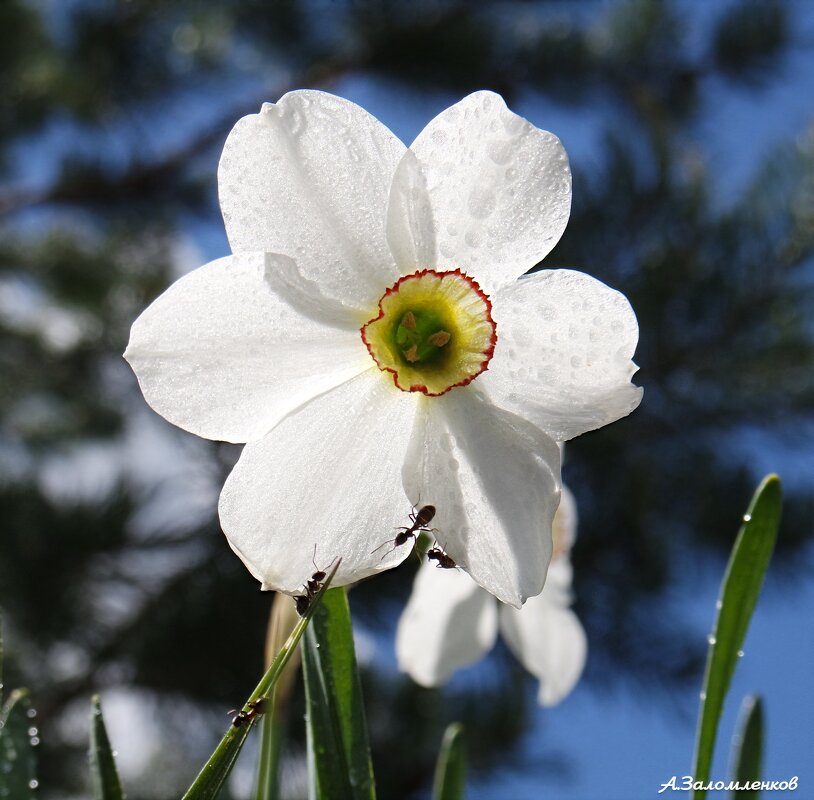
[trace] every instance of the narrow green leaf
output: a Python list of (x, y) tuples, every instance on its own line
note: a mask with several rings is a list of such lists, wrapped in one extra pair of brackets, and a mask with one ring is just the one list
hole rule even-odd
[(303, 668), (305, 680), (311, 797), (320, 800), (374, 800), (375, 791), (361, 688), (356, 662), (350, 614), (345, 589), (330, 590), (315, 615), (313, 624), (306, 634), (303, 647)]
[(107, 733), (101, 709), (100, 699), (98, 695), (94, 695), (91, 700), (90, 733), (90, 761), (91, 779), (93, 800), (122, 800), (124, 796), (115, 763), (114, 756)]
[(432, 800), (463, 800), (465, 791), (466, 769), (466, 754), (463, 733), (463, 726), (459, 723), (453, 723), (446, 728), (435, 770)]
[(261, 739), (259, 751), (259, 764), (257, 784), (256, 800), (277, 800), (279, 793), (279, 769), (280, 757), (285, 726), (285, 720), (280, 718), (273, 710), (266, 714), (261, 725)]
[[(271, 693), (261, 725), (261, 738), (258, 756), (258, 769), (254, 800), (280, 800), (280, 759), (289, 723), (291, 695), (298, 675), (301, 661), (298, 650), (289, 661)], [(272, 602), (266, 635), (265, 658), (267, 664), (272, 660), (299, 620), (295, 605), (282, 595), (277, 595)]]
[[(734, 545), (720, 591), (717, 616), (710, 640), (700, 707), (693, 772), (695, 781), (703, 785), (709, 781), (712, 760), (719, 721), (724, 703), (775, 543), (779, 524), (782, 501), (780, 481), (776, 475), (769, 475), (760, 484), (744, 517), (744, 521)], [(703, 800), (707, 792), (699, 789), (694, 792), (694, 800)]]
[(281, 675), (286, 664), (293, 654), (302, 636), (315, 613), (319, 608), (331, 581), (337, 570), (341, 560), (338, 559), (326, 578), (303, 618), (299, 621), (286, 642), (272, 662), (265, 674), (240, 711), (236, 723), (231, 724), (221, 741), (181, 800), (213, 800), (217, 797), (236, 762), (238, 756), (254, 723), (263, 712), (264, 705)]
[[(757, 696), (748, 696), (743, 700), (737, 731), (733, 739), (732, 768), (733, 777), (739, 784), (744, 785), (760, 780), (762, 760), (764, 731), (763, 706), (761, 699)], [(732, 791), (731, 797), (740, 800), (758, 800), (759, 790)]]
[(33, 734), (28, 733), (32, 723), (30, 714), (31, 706), (27, 690), (19, 689), (12, 691), (0, 714), (0, 797), (27, 800), (35, 798), (34, 792), (37, 787), (34, 750), (32, 742)]

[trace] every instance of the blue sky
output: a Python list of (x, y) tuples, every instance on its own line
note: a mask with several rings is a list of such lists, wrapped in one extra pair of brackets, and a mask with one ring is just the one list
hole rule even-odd
[[(559, 798), (563, 800), (640, 800), (688, 794), (667, 791), (659, 796), (658, 789), (675, 774), (679, 781), (690, 772), (700, 687), (684, 689), (671, 698), (625, 687), (608, 696), (584, 682), (558, 707), (537, 712), (534, 729), (524, 741), (524, 764), (518, 770), (496, 775), (487, 783), (472, 787), (470, 800)], [(765, 700), (767, 735), (763, 774), (766, 780), (787, 780), (797, 774), (801, 787), (795, 792), (771, 792), (767, 797), (809, 797), (814, 795), (814, 698), (811, 675), (814, 662), (814, 639), (809, 621), (814, 610), (814, 587), (811, 583), (790, 587), (770, 578), (758, 605), (722, 718), (712, 779), (729, 779), (730, 740), (735, 728), (742, 698), (751, 693), (760, 693)], [(684, 587), (680, 601), (700, 640), (704, 640), (712, 625), (719, 582), (708, 574), (699, 585)], [(564, 779), (533, 771), (534, 763), (553, 751), (563, 754), (570, 760), (570, 770)], [(711, 799), (725, 795), (712, 792)]]

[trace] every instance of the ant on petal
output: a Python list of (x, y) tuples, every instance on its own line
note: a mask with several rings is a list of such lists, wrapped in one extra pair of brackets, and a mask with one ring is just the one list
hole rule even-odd
[(426, 532), (430, 532), (434, 530), (427, 527), (434, 517), (436, 513), (436, 508), (432, 505), (424, 505), (416, 511), (414, 506), (409, 515), (411, 526), (402, 526), (394, 539), (386, 541), (370, 552), (375, 552), (386, 544), (392, 543), (395, 545), (381, 557), (382, 559), (392, 551), (406, 543), (410, 538), (415, 539), (417, 533)]
[(436, 545), (436, 546), (427, 551), (426, 556), (428, 560), (433, 560), (437, 561), (437, 568), (447, 569), (456, 568), (457, 566), (456, 562), (442, 549)]
[(314, 598), (322, 587), (322, 582), (326, 579), (327, 572), (318, 568), (315, 562), (316, 550), (316, 542), (314, 548), (314, 553), (312, 557), (312, 563), (315, 567), (315, 571), (305, 583), (303, 587), (303, 593), (294, 597), (297, 613), (301, 616), (305, 616)]

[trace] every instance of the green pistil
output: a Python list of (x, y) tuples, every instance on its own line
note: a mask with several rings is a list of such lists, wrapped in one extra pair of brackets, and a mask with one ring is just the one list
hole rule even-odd
[(422, 310), (420, 311), (408, 311), (403, 314), (394, 331), (394, 341), (397, 348), (406, 362), (411, 365), (422, 364), (432, 364), (438, 361), (447, 350), (447, 346), (451, 338), (448, 328), (441, 316), (431, 311)]

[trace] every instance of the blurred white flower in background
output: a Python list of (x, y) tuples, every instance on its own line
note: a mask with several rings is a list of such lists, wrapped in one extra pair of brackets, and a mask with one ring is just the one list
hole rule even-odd
[(399, 622), (396, 640), (396, 650), (399, 668), (425, 687), (441, 686), (458, 669), (475, 663), (494, 647), (499, 631), (509, 648), (528, 671), (540, 681), (538, 696), (541, 705), (554, 706), (570, 693), (582, 674), (587, 654), (587, 640), (583, 627), (572, 610), (570, 550), (576, 535), (577, 515), (573, 494), (563, 485), (561, 503), (555, 516), (553, 530), (554, 552), (542, 593), (529, 599), (520, 610), (498, 602), (463, 573), (454, 569), (440, 569), (425, 560), (417, 573), (411, 597)]
[(584, 274), (567, 270), (545, 271), (517, 280), (547, 255), (562, 234), (570, 212), (571, 183), (568, 159), (558, 139), (508, 110), (501, 97), (490, 92), (473, 93), (432, 120), (409, 149), (367, 112), (346, 100), (318, 91), (297, 91), (239, 121), (228, 137), (218, 170), (220, 201), (233, 255), (212, 262), (178, 280), (135, 321), (126, 354), (149, 404), (169, 421), (204, 438), (247, 443), (221, 494), (219, 514), (228, 541), (263, 587), (296, 594), (314, 569), (343, 557), (334, 584), (346, 584), (397, 564), (409, 554), (412, 542), (377, 550), (407, 518), (410, 502), (435, 505), (435, 520), (448, 553), (481, 586), (515, 607), (541, 592), (551, 554), (549, 528), (559, 500), (560, 468), (556, 443), (617, 420), (637, 406), (642, 391), (631, 384), (638, 325), (626, 297)]

